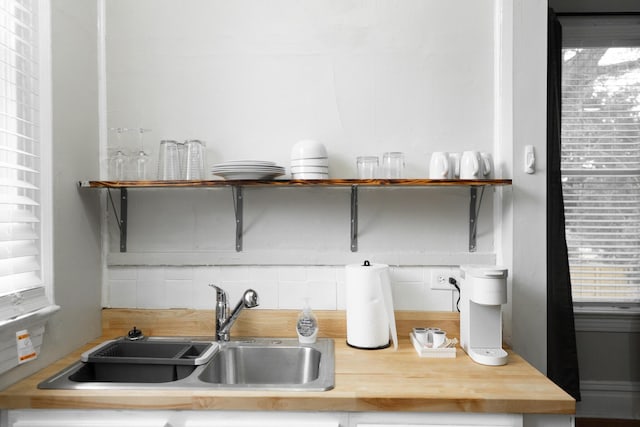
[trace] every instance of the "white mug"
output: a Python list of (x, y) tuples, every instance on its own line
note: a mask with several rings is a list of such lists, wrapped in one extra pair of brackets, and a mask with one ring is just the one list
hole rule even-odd
[(435, 331), (431, 331), (432, 337), (432, 348), (440, 348), (444, 346), (446, 341), (446, 332), (441, 330), (437, 330)]
[(449, 156), (447, 152), (434, 152), (431, 156), (429, 173), (430, 179), (447, 179), (451, 177), (450, 163)]
[(488, 179), (490, 179), (493, 175), (493, 159), (491, 154), (487, 152), (481, 152), (480, 154), (482, 161), (482, 172), (483, 178)]
[(467, 179), (472, 180), (479, 179), (483, 177), (482, 166), (482, 160), (478, 151), (465, 151), (462, 155), (460, 163), (460, 179)]

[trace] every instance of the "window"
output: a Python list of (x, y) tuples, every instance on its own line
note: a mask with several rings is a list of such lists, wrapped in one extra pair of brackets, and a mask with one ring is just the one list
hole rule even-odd
[(573, 296), (575, 302), (640, 303), (640, 37), (638, 32), (640, 17), (563, 17), (562, 126), (562, 165), (567, 241)]
[(40, 27), (41, 18), (38, 13), (38, 0), (0, 0), (0, 327), (51, 305), (47, 286), (50, 282), (50, 214), (49, 192), (46, 186), (51, 181), (46, 176), (49, 170), (50, 149), (48, 132), (49, 120), (43, 117), (47, 108), (42, 108), (43, 70), (48, 69), (48, 63), (43, 63), (43, 57)]

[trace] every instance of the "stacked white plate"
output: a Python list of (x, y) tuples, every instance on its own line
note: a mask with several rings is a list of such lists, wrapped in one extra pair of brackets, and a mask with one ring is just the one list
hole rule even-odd
[(323, 144), (312, 140), (303, 140), (296, 143), (293, 147), (291, 153), (291, 164), (290, 166), (292, 179), (329, 179), (329, 167), (327, 151)]
[(285, 174), (285, 168), (274, 163), (276, 162), (255, 160), (234, 160), (212, 165), (212, 175), (223, 177), (226, 180), (268, 180)]

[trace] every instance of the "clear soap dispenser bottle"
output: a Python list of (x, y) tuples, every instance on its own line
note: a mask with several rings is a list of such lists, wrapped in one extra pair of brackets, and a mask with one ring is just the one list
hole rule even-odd
[(305, 299), (305, 304), (301, 313), (299, 314), (296, 326), (299, 342), (308, 344), (316, 342), (318, 331), (318, 324), (317, 319), (310, 307), (308, 299)]

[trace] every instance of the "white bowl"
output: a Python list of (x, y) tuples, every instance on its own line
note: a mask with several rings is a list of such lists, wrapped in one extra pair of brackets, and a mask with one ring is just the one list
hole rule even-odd
[(319, 167), (321, 166), (328, 167), (329, 163), (327, 158), (320, 158), (316, 159), (299, 159), (290, 161), (290, 165), (293, 167), (299, 167), (310, 166)]
[(301, 140), (296, 143), (292, 148), (291, 153), (291, 159), (299, 159), (322, 158), (327, 158), (328, 156), (325, 146), (321, 143), (314, 140)]
[(293, 165), (290, 169), (291, 173), (321, 173), (328, 174), (329, 168), (325, 166), (301, 166), (297, 167)]
[(292, 179), (327, 179), (329, 178), (328, 174), (320, 173), (292, 173)]

